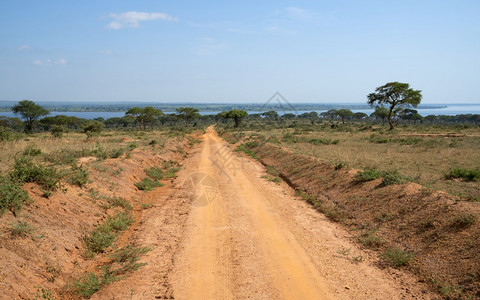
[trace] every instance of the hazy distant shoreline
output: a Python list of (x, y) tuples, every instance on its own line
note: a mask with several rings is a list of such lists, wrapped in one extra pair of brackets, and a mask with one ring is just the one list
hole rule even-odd
[[(367, 104), (345, 103), (294, 103), (275, 101), (271, 101), (268, 103), (196, 103), (192, 102), (174, 103), (142, 102), (103, 102), (98, 103), (80, 102), (61, 102), (37, 101), (35, 102), (52, 112), (124, 112), (133, 107), (141, 107), (150, 106), (163, 111), (174, 111), (179, 107), (185, 106), (197, 108), (201, 112), (216, 112), (225, 111), (233, 109), (242, 109), (248, 111), (259, 111), (259, 112), (271, 110), (282, 111), (325, 111), (331, 109), (336, 109), (345, 108), (353, 110), (368, 110), (372, 108)], [(0, 112), (9, 112), (14, 105), (19, 102), (15, 101), (0, 101)], [(419, 110), (424, 109), (441, 109), (446, 108), (451, 104), (423, 104), (418, 107)]]

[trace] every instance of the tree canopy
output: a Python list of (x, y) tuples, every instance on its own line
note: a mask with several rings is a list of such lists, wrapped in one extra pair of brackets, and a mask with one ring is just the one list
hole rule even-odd
[(408, 83), (393, 82), (389, 82), (382, 86), (376, 88), (375, 93), (371, 93), (367, 96), (368, 98), (367, 103), (372, 106), (379, 105), (385, 105), (389, 106), (389, 113), (387, 117), (391, 129), (395, 128), (391, 119), (391, 118), (395, 108), (407, 108), (411, 106), (416, 107), (421, 102), (422, 96), (420, 90), (415, 90), (410, 87)]
[(242, 119), (248, 116), (248, 113), (244, 110), (232, 109), (232, 110), (220, 113), (221, 117), (225, 118), (229, 118), (233, 119), (235, 124), (234, 127), (236, 128), (240, 125), (241, 119)]
[(189, 107), (180, 107), (176, 109), (176, 113), (177, 112), (179, 118), (184, 119), (187, 125), (189, 125), (190, 121), (196, 118), (200, 117), (199, 111), (200, 110), (195, 108)]
[(127, 116), (131, 116), (135, 118), (135, 121), (143, 127), (143, 129), (146, 129), (147, 124), (148, 124), (153, 127), (154, 123), (158, 120), (158, 118), (164, 115), (162, 111), (149, 106), (143, 108), (135, 107), (130, 108), (125, 114)]
[(16, 114), (20, 114), (23, 119), (25, 119), (26, 127), (26, 132), (31, 132), (33, 129), (33, 125), (35, 121), (41, 117), (49, 114), (48, 110), (30, 100), (23, 100), (19, 102), (19, 103), (12, 107), (12, 111)]

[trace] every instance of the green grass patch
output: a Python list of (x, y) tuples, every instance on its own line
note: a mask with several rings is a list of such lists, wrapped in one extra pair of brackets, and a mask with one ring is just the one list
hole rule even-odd
[(474, 169), (456, 168), (452, 168), (444, 175), (445, 179), (461, 179), (465, 181), (476, 181), (480, 180), (480, 168)]
[(88, 170), (80, 166), (74, 165), (72, 165), (69, 176), (67, 177), (67, 181), (71, 184), (76, 186), (83, 187), (89, 183), (88, 177), (89, 173)]
[(131, 215), (125, 212), (119, 212), (113, 216), (109, 217), (106, 222), (99, 226), (94, 230), (84, 237), (84, 242), (86, 250), (86, 256), (92, 256), (96, 253), (100, 253), (104, 251), (105, 248), (111, 246), (116, 237), (119, 232), (125, 230), (133, 223), (133, 219)]
[(164, 175), (164, 173), (162, 169), (158, 167), (151, 167), (145, 171), (147, 175), (148, 176), (152, 179), (155, 180), (159, 180), (163, 179)]
[(365, 182), (374, 180), (381, 177), (381, 173), (378, 170), (374, 169), (365, 169), (367, 170), (360, 171), (356, 174), (355, 175), (355, 180), (359, 182)]
[(23, 206), (23, 203), (31, 201), (31, 200), (27, 192), (23, 189), (19, 183), (12, 181), (8, 177), (0, 176), (0, 216), (8, 210), (13, 212), (20, 211)]
[(169, 168), (165, 173), (165, 177), (168, 179), (175, 178), (176, 176), (176, 174), (179, 170), (180, 172), (180, 167), (171, 167), (173, 168)]
[(147, 177), (141, 181), (134, 184), (139, 190), (147, 191), (151, 191), (152, 190), (156, 187), (162, 187), (164, 184), (156, 180), (153, 180)]

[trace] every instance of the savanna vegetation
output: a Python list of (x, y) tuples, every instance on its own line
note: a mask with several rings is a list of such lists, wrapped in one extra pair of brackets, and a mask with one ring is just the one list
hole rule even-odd
[[(402, 206), (395, 207), (395, 202), (408, 197), (395, 190), (399, 186), (415, 183), (422, 187), (411, 199), (428, 206), (442, 198), (435, 191), (444, 191), (456, 203), (462, 204), (460, 213), (450, 205), (445, 206), (447, 217), (429, 216), (414, 226), (417, 235), (436, 245), (453, 240), (463, 231), (478, 227), (478, 214), (480, 199), (480, 115), (434, 116), (422, 117), (415, 109), (421, 101), (421, 92), (410, 88), (408, 84), (393, 82), (379, 87), (366, 98), (375, 110), (370, 116), (340, 107), (323, 112), (289, 113), (281, 115), (275, 109), (249, 115), (246, 110), (231, 108), (215, 115), (201, 116), (197, 108), (177, 106), (174, 113), (167, 114), (152, 106), (126, 108), (125, 117), (89, 120), (61, 115), (48, 116), (48, 110), (29, 100), (22, 100), (12, 108), (19, 118), (0, 118), (0, 216), (12, 215), (15, 220), (10, 226), (13, 237), (26, 239), (35, 235), (37, 230), (21, 213), (24, 206), (35, 202), (31, 186), (37, 187), (41, 198), (48, 199), (76, 188), (82, 196), (86, 195), (102, 212), (96, 211), (97, 224), (81, 235), (84, 260), (103, 255), (104, 264), (99, 271), (86, 273), (76, 278), (70, 286), (74, 293), (88, 297), (123, 274), (141, 267), (140, 256), (148, 251), (146, 247), (129, 245), (115, 246), (115, 240), (135, 222), (134, 211), (150, 208), (152, 203), (136, 203), (113, 192), (119, 187), (112, 178), (126, 173), (123, 168), (110, 163), (111, 158), (126, 161), (145, 151), (159, 155), (169, 151), (180, 157), (185, 157), (184, 145), (192, 146), (198, 141), (192, 134), (214, 124), (219, 134), (239, 151), (261, 161), (268, 167), (263, 179), (279, 184), (283, 179), (296, 188), (298, 195), (332, 220), (347, 225), (358, 234), (358, 240), (364, 247), (379, 250), (379, 256), (387, 265), (399, 268), (407, 267), (428, 277), (447, 297), (468, 297), (477, 287), (459, 282), (460, 275), (445, 276), (430, 273), (419, 267), (419, 254), (412, 241), (402, 243), (405, 235), (412, 233), (397, 227), (414, 212)], [(177, 161), (170, 159), (154, 165), (143, 166), (130, 189), (142, 195), (163, 186), (176, 176), (182, 165)], [(354, 195), (347, 192), (333, 205), (321, 191), (340, 187), (359, 192)], [(476, 243), (463, 240), (457, 251), (467, 253)], [(393, 229), (403, 236), (393, 243)], [(100, 182), (109, 192), (101, 192), (95, 182)], [(329, 173), (324, 173), (316, 166), (329, 167)], [(471, 231), (471, 239), (478, 239), (476, 231)], [(357, 213), (363, 217), (362, 222), (354, 218)], [(357, 211), (349, 211), (347, 207), (356, 207)], [(277, 164), (270, 163), (274, 157)]]

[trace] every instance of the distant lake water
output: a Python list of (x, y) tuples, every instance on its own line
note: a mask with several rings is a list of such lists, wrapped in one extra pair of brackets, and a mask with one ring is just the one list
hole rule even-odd
[[(417, 109), (419, 114), (423, 116), (432, 115), (447, 115), (470, 114), (480, 114), (480, 104), (449, 105), (448, 104), (443, 108), (421, 108)], [(90, 119), (100, 118), (101, 117), (105, 119), (116, 117), (121, 117), (125, 116), (125, 112), (61, 112), (53, 111), (49, 116), (63, 115), (70, 116), (74, 116), (79, 118)], [(299, 115), (306, 112), (312, 112), (310, 111), (277, 111), (281, 115), (288, 113)], [(351, 110), (354, 112), (362, 112), (370, 115), (375, 109), (361, 109), (359, 110)], [(12, 112), (0, 112), (0, 116), (13, 117), (19, 117)], [(201, 115), (213, 115), (219, 113), (219, 111), (215, 111), (211, 112), (200, 112)], [(261, 113), (264, 111), (249, 111), (248, 114)], [(327, 110), (316, 110), (318, 114)], [(167, 114), (175, 112), (164, 112)]]

